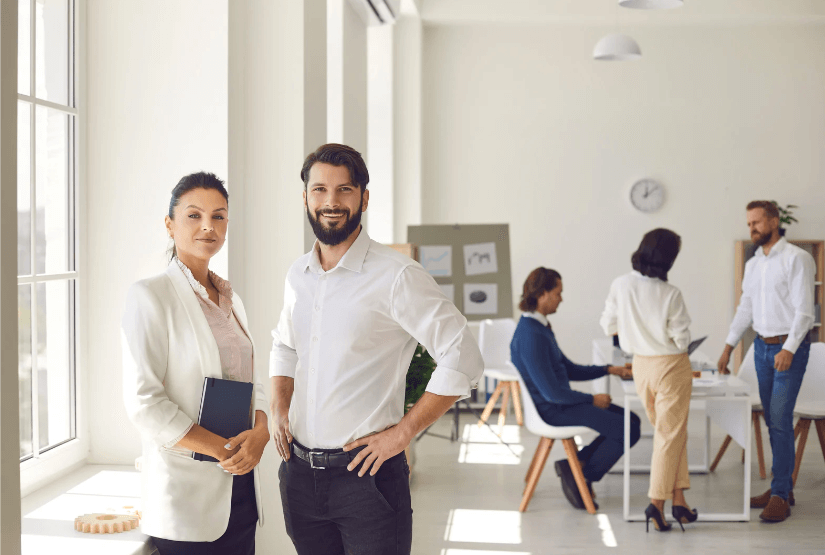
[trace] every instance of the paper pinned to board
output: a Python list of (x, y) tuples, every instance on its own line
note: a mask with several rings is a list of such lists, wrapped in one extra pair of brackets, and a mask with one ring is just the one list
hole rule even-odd
[(498, 268), (496, 252), (496, 246), (494, 242), (486, 242), (488, 243), (465, 244), (463, 247), (465, 275), (469, 276), (486, 274), (498, 272)]
[(436, 245), (434, 246), (420, 246), (419, 253), (420, 263), (430, 275), (438, 277), (452, 277), (452, 247), (449, 245)]

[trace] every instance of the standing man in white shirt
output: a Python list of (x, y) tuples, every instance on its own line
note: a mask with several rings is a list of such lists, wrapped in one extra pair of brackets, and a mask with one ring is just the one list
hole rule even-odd
[(719, 373), (727, 373), (731, 352), (750, 325), (758, 335), (754, 342), (755, 362), (761, 400), (768, 429), (773, 456), (771, 489), (759, 496), (751, 498), (751, 507), (764, 509), (760, 516), (763, 520), (775, 522), (785, 520), (790, 514), (790, 505), (794, 505), (792, 475), (795, 463), (793, 411), (809, 358), (810, 343), (807, 336), (814, 323), (814, 292), (815, 262), (810, 254), (786, 241), (779, 233), (779, 213), (776, 205), (768, 201), (753, 201), (747, 205), (747, 221), (752, 240), (757, 247), (755, 255), (746, 263), (741, 300), (731, 325), (724, 350), (718, 362)]
[[(284, 306), (274, 337), (270, 365), (274, 441), (284, 461), (279, 470), (280, 488), (287, 531), (299, 555), (366, 554), (410, 554), (412, 538), (412, 514), (407, 463), (403, 451), (416, 435), (443, 415), (455, 401), (468, 396), (483, 372), (482, 356), (464, 318), (419, 263), (371, 240), (359, 222), (369, 202), (368, 171), (360, 154), (348, 146), (328, 143), (308, 156), (301, 171), (307, 216), (317, 238), (312, 250), (294, 262), (286, 277)], [(437, 363), (424, 395), (405, 415), (403, 406), (407, 368), (418, 342), (424, 345)]]

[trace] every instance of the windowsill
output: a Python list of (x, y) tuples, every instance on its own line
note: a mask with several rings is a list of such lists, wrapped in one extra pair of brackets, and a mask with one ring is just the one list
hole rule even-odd
[(21, 499), (22, 527), (22, 555), (39, 555), (45, 553), (55, 553), (93, 555), (150, 555), (155, 552), (147, 536), (136, 530), (110, 535), (88, 534), (74, 530), (74, 519), (80, 515), (92, 513), (125, 513), (124, 505), (140, 508), (140, 473), (130, 466), (100, 465), (86, 465)]
[(21, 496), (26, 497), (34, 493), (41, 488), (47, 487), (50, 483), (70, 474), (83, 466), (88, 455), (88, 440), (84, 442), (79, 439), (75, 439), (43, 453), (39, 457), (28, 460), (20, 464), (21, 482)]

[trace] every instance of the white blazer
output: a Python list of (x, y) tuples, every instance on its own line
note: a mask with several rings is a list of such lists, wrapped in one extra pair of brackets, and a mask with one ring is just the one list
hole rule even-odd
[[(141, 531), (148, 535), (176, 541), (215, 541), (227, 530), (230, 513), (233, 477), (213, 463), (191, 459), (191, 451), (171, 450), (163, 446), (179, 438), (198, 416), (204, 377), (222, 378), (222, 374), (218, 347), (195, 293), (178, 264), (171, 263), (164, 273), (137, 282), (128, 290), (122, 326), (123, 370), (123, 394), (128, 416), (141, 434), (143, 452), (142, 475), (142, 508)], [(267, 411), (268, 406), (261, 382), (255, 377), (253, 401), (255, 410)], [(248, 334), (246, 314), (240, 299), (236, 293), (233, 297), (233, 308), (241, 326)], [(257, 466), (254, 470), (255, 493), (260, 527), (264, 521), (262, 509), (259, 470)]]

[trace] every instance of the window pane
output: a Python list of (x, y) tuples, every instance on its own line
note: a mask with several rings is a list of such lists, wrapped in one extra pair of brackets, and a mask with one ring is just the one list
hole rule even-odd
[(73, 236), (69, 227), (71, 221), (70, 188), (69, 142), (71, 137), (70, 115), (41, 106), (36, 106), (36, 232), (37, 236), (36, 255), (36, 270), (37, 274), (50, 273), (61, 273), (74, 270), (73, 263), (70, 259), (70, 242)]
[(37, 284), (37, 355), (39, 434), (41, 450), (71, 438), (72, 424), (72, 398), (73, 356), (71, 328), (74, 320), (72, 307), (74, 280), (67, 281), (54, 281)]
[(31, 38), (31, 0), (19, 0), (18, 5), (18, 93), (26, 95), (30, 95), (30, 86)]
[(19, 100), (18, 105), (18, 160), (17, 183), (18, 229), (17, 231), (18, 275), (32, 275), (31, 257), (31, 127), (30, 117), (31, 113), (31, 104)]
[(35, 65), (36, 77), (35, 81), (37, 97), (60, 104), (68, 105), (69, 99), (70, 69), (69, 59), (73, 52), (69, 41), (70, 37), (69, 28), (69, 0), (36, 0), (35, 11), (36, 58)]
[(19, 391), (19, 407), (20, 455), (21, 459), (32, 455), (32, 359), (31, 336), (32, 329), (31, 324), (31, 284), (18, 286), (18, 329)]

